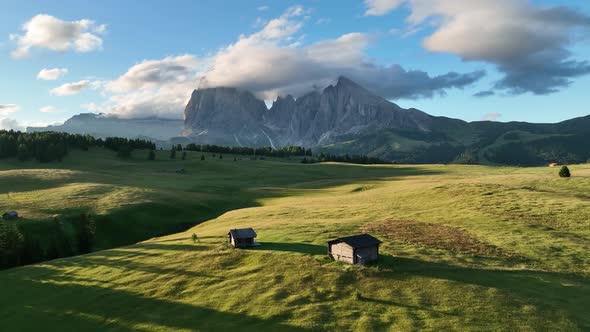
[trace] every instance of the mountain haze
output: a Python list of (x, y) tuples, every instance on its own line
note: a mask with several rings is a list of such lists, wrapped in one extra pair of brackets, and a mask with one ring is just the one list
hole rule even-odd
[(27, 132), (55, 131), (76, 134), (91, 135), (97, 137), (107, 137), (112, 136), (132, 138), (144, 137), (156, 140), (166, 140), (176, 136), (180, 136), (183, 126), (183, 120), (176, 120), (156, 118), (130, 119), (119, 118), (102, 114), (85, 113), (74, 116), (66, 121), (61, 125), (52, 125), (45, 127), (27, 127)]

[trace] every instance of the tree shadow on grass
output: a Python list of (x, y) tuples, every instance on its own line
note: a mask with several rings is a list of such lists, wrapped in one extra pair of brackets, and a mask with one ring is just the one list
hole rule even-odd
[(271, 242), (260, 242), (260, 246), (250, 248), (249, 250), (260, 251), (269, 251), (288, 252), (304, 254), (315, 255), (327, 255), (327, 247), (325, 246), (318, 245), (306, 243), (293, 243)]
[(79, 260), (74, 261), (70, 260), (64, 260), (60, 262), (60, 266), (66, 266), (88, 268), (93, 268), (97, 266), (107, 267), (117, 269), (123, 269), (133, 271), (140, 271), (156, 275), (163, 275), (182, 276), (190, 278), (202, 278), (215, 279), (221, 281), (225, 277), (208, 274), (201, 271), (190, 270), (187, 268), (178, 268), (168, 267), (164, 265), (145, 264), (131, 258), (127, 259), (115, 258), (117, 259), (109, 259), (108, 256), (101, 256), (89, 255)]
[[(10, 284), (3, 292), (3, 297), (12, 300), (0, 302), (0, 311), (4, 312), (0, 317), (0, 323), (5, 331), (38, 331), (42, 329), (50, 331), (68, 330), (73, 331), (108, 331), (186, 330), (228, 331), (235, 328), (244, 331), (274, 330), (279, 331), (305, 331), (305, 329), (284, 324), (285, 317), (278, 316), (262, 319), (238, 313), (225, 312), (180, 302), (158, 299), (127, 291), (93, 286), (83, 286), (75, 284), (77, 280), (69, 276), (55, 275), (61, 280), (59, 284), (51, 282), (44, 282), (28, 279), (18, 279), (2, 280), (2, 285)], [(30, 293), (31, 289), (35, 289), (35, 297), (25, 296)]]
[(208, 247), (203, 245), (195, 244), (164, 244), (148, 242), (146, 243), (140, 243), (132, 247), (137, 250), (165, 250), (184, 251), (186, 252), (204, 250), (208, 249)]
[(505, 291), (523, 301), (532, 303), (541, 307), (549, 312), (558, 311), (562, 312), (578, 325), (581, 330), (590, 330), (590, 317), (587, 313), (587, 308), (590, 308), (590, 278), (575, 274), (525, 270), (507, 270), (474, 268), (450, 265), (445, 263), (430, 262), (408, 258), (393, 257), (388, 255), (381, 255), (378, 266), (387, 268), (387, 270), (377, 272), (381, 277), (388, 278), (406, 279), (418, 276), (447, 280), (460, 283), (498, 289)]
[(378, 304), (388, 306), (401, 307), (406, 308), (411, 310), (426, 311), (436, 314), (447, 316), (453, 316), (458, 317), (462, 315), (453, 313), (445, 312), (438, 310), (433, 309), (426, 306), (418, 306), (390, 300), (386, 300), (370, 298), (361, 296), (360, 301)]

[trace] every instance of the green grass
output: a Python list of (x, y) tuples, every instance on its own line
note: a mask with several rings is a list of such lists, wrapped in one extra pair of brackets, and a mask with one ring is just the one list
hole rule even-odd
[[(74, 154), (62, 164), (46, 165), (3, 162), (0, 167), (2, 183), (11, 182), (9, 197), (0, 199), (0, 208), (14, 207), (39, 223), (50, 214), (79, 209), (90, 209), (98, 215), (103, 245), (122, 243), (127, 238), (145, 238), (170, 226), (211, 219), (189, 230), (132, 245), (0, 272), (1, 289), (0, 324), (4, 329), (24, 331), (53, 330), (115, 331), (242, 330), (373, 330), (590, 331), (590, 261), (590, 165), (573, 166), (571, 179), (559, 179), (555, 169), (470, 166), (359, 166), (335, 164), (306, 165), (278, 160), (232, 162), (234, 158), (198, 160), (199, 153), (186, 161), (144, 161), (139, 158), (121, 162), (103, 151)], [(373, 234), (383, 240), (381, 261), (369, 267), (349, 266), (326, 259), (326, 240), (359, 232), (366, 226), (393, 222), (427, 223), (428, 229), (458, 229), (451, 242), (434, 245), (408, 227), (404, 231)], [(249, 250), (232, 250), (225, 245), (227, 230), (234, 227), (255, 227), (262, 246)], [(465, 237), (493, 251), (459, 250)], [(169, 172), (179, 166), (188, 169), (185, 175)], [(201, 238), (197, 244), (190, 240), (193, 232)]]

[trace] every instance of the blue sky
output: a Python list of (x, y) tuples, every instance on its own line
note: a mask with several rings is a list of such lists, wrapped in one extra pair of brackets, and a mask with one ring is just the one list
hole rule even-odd
[[(218, 85), (232, 85), (249, 89), (268, 100), (280, 94), (300, 94), (314, 86), (328, 85), (341, 72), (404, 107), (415, 107), (428, 113), (476, 121), (486, 118), (501, 121), (553, 122), (589, 114), (590, 66), (583, 61), (590, 60), (590, 47), (587, 37), (590, 26), (590, 2), (577, 0), (547, 1), (499, 0), (490, 6), (490, 0), (471, 0), (460, 12), (447, 0), (431, 0), (433, 9), (425, 12), (419, 4), (429, 0), (305, 1), (164, 1), (4, 0), (0, 14), (0, 72), (2, 76), (0, 95), (0, 117), (5, 128), (59, 122), (81, 112), (106, 112), (129, 117), (154, 116), (181, 117), (184, 103), (194, 88)], [(511, 22), (524, 22), (506, 33), (503, 26), (491, 26), (489, 35), (456, 30), (483, 8), (490, 19), (497, 15), (509, 15)], [(65, 36), (62, 44), (51, 38), (60, 38), (44, 30), (52, 19), (78, 27), (91, 36)], [(37, 79), (41, 69), (67, 69), (67, 74), (52, 80)], [(23, 25), (36, 17), (33, 34), (45, 33), (41, 41), (28, 41)], [(509, 50), (501, 54), (492, 50), (509, 46), (517, 50), (523, 44), (522, 51)], [(483, 98), (472, 96), (482, 90), (494, 95)], [(539, 68), (533, 60), (538, 56), (548, 64)], [(68, 86), (51, 91), (65, 84), (82, 82), (79, 89)], [(556, 78), (572, 82), (542, 85)], [(529, 69), (532, 83), (519, 74)], [(546, 23), (548, 29), (539, 29), (539, 23)], [(539, 74), (539, 69), (548, 68), (546, 73)], [(74, 38), (84, 38), (79, 45)], [(487, 26), (496, 19), (481, 24)], [(500, 42), (492, 43), (500, 35)]]

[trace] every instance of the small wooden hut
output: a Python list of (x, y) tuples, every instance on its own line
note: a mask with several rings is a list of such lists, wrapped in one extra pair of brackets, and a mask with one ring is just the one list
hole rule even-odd
[(251, 228), (246, 228), (242, 229), (233, 229), (228, 232), (229, 240), (230, 244), (236, 248), (241, 248), (250, 247), (258, 245), (258, 243), (254, 241), (257, 235), (255, 231)]
[(352, 236), (339, 238), (328, 242), (328, 254), (330, 258), (352, 264), (358, 264), (363, 265), (369, 262), (378, 260), (379, 254), (379, 245), (383, 242), (368, 234), (361, 234)]
[(19, 216), (17, 212), (15, 211), (10, 211), (3, 214), (2, 217), (5, 220), (10, 220), (17, 219)]

